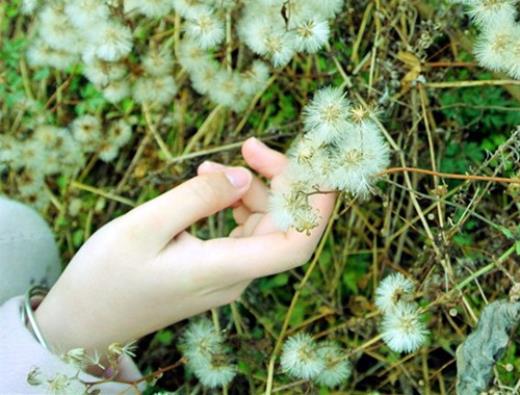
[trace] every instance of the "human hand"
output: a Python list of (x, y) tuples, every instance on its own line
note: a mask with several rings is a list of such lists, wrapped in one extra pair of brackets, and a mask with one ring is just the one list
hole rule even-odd
[[(102, 353), (114, 342), (122, 343), (138, 338), (206, 310), (235, 301), (253, 279), (291, 269), (306, 262), (315, 248), (333, 208), (335, 196), (331, 194), (310, 196), (311, 204), (321, 213), (320, 225), (308, 235), (294, 231), (282, 232), (276, 229), (268, 210), (269, 189), (246, 168), (229, 167), (211, 162), (205, 162), (199, 167), (197, 176), (105, 225), (88, 240), (73, 258), (58, 281), (34, 313), (42, 332), (55, 352), (60, 353), (79, 347)], [(242, 146), (242, 154), (247, 164), (255, 171), (271, 180), (271, 189), (283, 188), (286, 181), (281, 173), (288, 163), (286, 157), (254, 139), (250, 139)], [(235, 207), (233, 213), (238, 225), (228, 237), (201, 241), (185, 231), (190, 225), (230, 206)]]

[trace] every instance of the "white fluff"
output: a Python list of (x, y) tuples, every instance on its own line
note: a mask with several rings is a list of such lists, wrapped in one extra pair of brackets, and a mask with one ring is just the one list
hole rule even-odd
[(65, 6), (65, 12), (72, 24), (78, 28), (82, 28), (91, 29), (93, 25), (97, 24), (102, 21), (106, 21), (108, 19), (110, 12), (106, 4), (98, 0), (70, 0)]
[(124, 0), (124, 9), (125, 13), (137, 12), (151, 18), (163, 17), (170, 13), (172, 9), (173, 5), (171, 0)]
[(417, 307), (411, 304), (400, 303), (391, 313), (385, 314), (382, 324), (382, 336), (383, 340), (391, 350), (399, 353), (406, 352), (415, 352), (426, 340), (428, 332), (424, 324), (421, 320)]
[(202, 49), (209, 49), (215, 47), (223, 41), (225, 35), (223, 22), (209, 9), (203, 8), (198, 12), (190, 16), (186, 21), (184, 28), (189, 38), (199, 45)]
[(130, 52), (132, 48), (132, 34), (129, 28), (121, 24), (114, 22), (109, 22), (105, 23), (101, 23), (89, 32), (92, 40), (92, 44), (95, 49), (95, 54), (102, 60), (113, 62), (127, 56)]
[(324, 345), (320, 345), (318, 352), (319, 356), (324, 362), (325, 366), (324, 368), (315, 379), (316, 383), (332, 388), (344, 383), (351, 375), (351, 364), (346, 358), (344, 351), (339, 348), (335, 343), (325, 343)]
[(286, 340), (283, 346), (281, 358), (281, 366), (284, 371), (294, 377), (301, 379), (313, 379), (323, 371), (325, 367), (325, 362), (318, 352), (318, 347), (316, 343), (308, 333), (299, 333)]
[(329, 25), (327, 21), (316, 17), (308, 17), (298, 23), (291, 29), (292, 33), (293, 46), (294, 46), (296, 50), (302, 52), (315, 53), (325, 45), (329, 39), (330, 31)]
[(315, 138), (319, 141), (328, 142), (336, 140), (349, 129), (350, 123), (348, 119), (348, 115), (350, 110), (350, 105), (343, 92), (337, 88), (328, 87), (320, 90), (316, 93), (311, 103), (304, 108), (303, 113), (303, 119), (306, 132), (311, 138)]
[(129, 83), (125, 80), (119, 80), (111, 82), (103, 88), (102, 92), (105, 99), (111, 103), (118, 103), (124, 99), (130, 96), (131, 92), (131, 88)]
[(385, 279), (381, 281), (376, 290), (375, 303), (378, 308), (384, 313), (389, 313), (393, 311), (404, 296), (411, 295), (415, 290), (415, 286), (413, 282), (400, 273), (395, 273), (386, 277)]
[(178, 90), (177, 86), (173, 77), (169, 76), (157, 77), (149, 78), (143, 77), (137, 80), (133, 88), (133, 98), (139, 103), (150, 103), (167, 104), (171, 102)]
[(354, 195), (367, 196), (372, 182), (389, 164), (389, 148), (377, 126), (371, 122), (365, 122), (342, 136), (337, 157), (337, 170), (333, 173), (331, 183), (337, 188), (351, 193)]

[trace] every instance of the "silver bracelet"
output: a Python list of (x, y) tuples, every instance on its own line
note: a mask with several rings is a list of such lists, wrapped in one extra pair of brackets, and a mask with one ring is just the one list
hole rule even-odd
[(23, 324), (26, 325), (28, 321), (34, 335), (38, 341), (45, 349), (50, 351), (50, 349), (47, 342), (43, 336), (34, 316), (32, 305), (32, 297), (40, 297), (42, 298), (46, 296), (49, 290), (45, 287), (37, 285), (32, 287), (25, 293), (24, 302), (21, 311), (21, 316)]

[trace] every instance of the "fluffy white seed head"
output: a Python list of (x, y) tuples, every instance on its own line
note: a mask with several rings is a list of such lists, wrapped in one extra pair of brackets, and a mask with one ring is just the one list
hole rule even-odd
[(264, 87), (267, 82), (269, 78), (270, 74), (269, 66), (264, 62), (256, 60), (253, 63), (250, 69), (244, 73), (243, 73), (241, 85), (241, 90), (248, 95), (252, 95), (257, 93)]
[(68, 17), (65, 13), (63, 7), (59, 4), (52, 3), (45, 6), (39, 13), (39, 22), (38, 26), (39, 30), (39, 36), (47, 45), (56, 50), (70, 52), (80, 52), (83, 46), (82, 39), (77, 33), (76, 29), (72, 25)]
[(110, 163), (116, 159), (119, 153), (119, 147), (115, 144), (111, 142), (107, 141), (102, 143), (97, 150), (98, 155), (101, 160), (106, 163)]
[(336, 140), (349, 129), (350, 124), (348, 119), (348, 115), (350, 110), (350, 105), (343, 92), (337, 88), (328, 87), (320, 90), (316, 93), (311, 103), (304, 108), (303, 113), (303, 118), (304, 124), (308, 137), (313, 138), (321, 142), (328, 142)]
[(329, 25), (327, 21), (316, 17), (308, 17), (295, 24), (295, 26), (291, 28), (293, 44), (296, 50), (300, 52), (315, 53), (323, 47), (328, 40), (330, 33)]
[(50, 66), (60, 70), (65, 70), (74, 65), (79, 60), (77, 55), (64, 51), (54, 50), (41, 40), (35, 40), (29, 47), (26, 54), (28, 63), (31, 67), (39, 67)]
[(71, 128), (74, 138), (85, 146), (86, 151), (95, 150), (95, 146), (101, 142), (102, 135), (101, 130), (101, 124), (98, 118), (94, 116), (90, 115), (85, 115), (75, 119), (71, 124)]
[(192, 321), (187, 328), (183, 337), (183, 353), (187, 360), (187, 366), (194, 373), (204, 386), (211, 388), (227, 385), (232, 381), (236, 374), (236, 367), (232, 365), (227, 361), (226, 352), (221, 334), (217, 332), (209, 320), (203, 318), (202, 320)]
[(107, 86), (110, 82), (120, 80), (126, 75), (127, 71), (126, 67), (122, 64), (118, 63), (107, 62), (95, 59), (91, 62), (85, 63), (83, 69), (83, 75), (92, 83), (97, 86)]
[(172, 0), (173, 8), (174, 6), (175, 11), (185, 18), (189, 18), (195, 15), (204, 10), (205, 6), (202, 1), (198, 0)]
[(485, 67), (495, 71), (505, 71), (507, 70), (513, 56), (513, 47), (520, 37), (520, 30), (516, 25), (513, 19), (506, 17), (497, 25), (491, 24), (485, 28), (477, 40), (475, 47), (475, 54), (480, 64)]
[(65, 12), (73, 26), (80, 28), (90, 28), (101, 21), (105, 21), (109, 18), (110, 11), (107, 5), (98, 0), (71, 0), (65, 4)]
[(121, 119), (112, 123), (109, 129), (108, 134), (108, 138), (111, 143), (118, 147), (121, 147), (127, 144), (130, 140), (132, 136), (132, 129), (129, 123), (125, 119)]
[(165, 49), (161, 50), (155, 49), (151, 49), (147, 53), (142, 62), (144, 70), (150, 75), (155, 76), (163, 76), (171, 73), (173, 66), (173, 58), (170, 52)]
[(326, 386), (330, 388), (336, 387), (346, 381), (350, 376), (352, 371), (350, 362), (346, 359), (345, 354), (339, 346), (333, 343), (325, 343), (319, 347), (318, 353), (320, 357), (324, 362), (325, 366), (324, 368), (315, 379), (317, 384)]
[(169, 76), (162, 77), (155, 77), (151, 78), (143, 77), (138, 79), (134, 85), (133, 90), (133, 96), (137, 103), (147, 103), (151, 104), (155, 103), (164, 105), (170, 103), (178, 90), (177, 86), (173, 77)]
[(516, 8), (515, 4), (518, 3), (518, 0), (477, 0), (468, 2), (469, 6), (469, 15), (480, 25), (496, 24), (497, 22), (505, 17), (511, 17), (514, 21), (516, 14)]
[(111, 82), (102, 89), (103, 96), (108, 102), (113, 103), (118, 103), (124, 99), (130, 96), (131, 92), (131, 88), (129, 83), (125, 80), (119, 80)]
[(120, 60), (129, 54), (133, 45), (132, 38), (132, 34), (129, 28), (117, 22), (107, 22), (103, 23), (100, 23), (96, 28), (89, 31), (92, 45), (95, 49), (95, 54), (99, 59), (111, 62)]
[(406, 303), (399, 303), (391, 313), (385, 313), (381, 327), (383, 340), (391, 350), (399, 353), (406, 352), (413, 352), (423, 345), (427, 338), (428, 332), (415, 305)]
[(21, 10), (24, 15), (33, 15), (39, 5), (40, 1), (38, 0), (22, 0)]
[(368, 195), (372, 183), (377, 177), (389, 164), (389, 148), (376, 124), (370, 121), (356, 125), (358, 126), (342, 136), (341, 142), (337, 143), (339, 148), (336, 159), (337, 169), (332, 176), (331, 182), (337, 188), (361, 197)]
[(187, 19), (184, 27), (187, 34), (190, 39), (204, 49), (208, 49), (213, 48), (222, 42), (225, 35), (223, 23), (213, 12), (210, 8), (204, 8)]
[(236, 111), (240, 111), (245, 105), (240, 89), (240, 78), (238, 74), (234, 72), (222, 69), (216, 74), (213, 88), (209, 92), (209, 96), (215, 103), (235, 109)]
[(172, 9), (172, 4), (171, 0), (145, 0), (147, 1), (139, 0), (124, 0), (124, 9), (125, 13), (136, 13), (144, 15), (148, 17), (153, 18), (163, 17), (170, 13)]
[(290, 375), (296, 378), (308, 380), (316, 378), (325, 368), (325, 362), (318, 351), (318, 347), (316, 343), (308, 333), (299, 333), (286, 340), (283, 347), (281, 358), (281, 365), (283, 370)]
[(415, 291), (415, 286), (413, 282), (400, 273), (394, 273), (386, 277), (381, 281), (376, 290), (375, 301), (376, 306), (384, 313), (389, 313), (393, 311), (399, 303), (408, 297)]
[(216, 62), (207, 61), (209, 62), (203, 62), (200, 67), (192, 71), (190, 75), (193, 87), (198, 93), (203, 94), (208, 94), (214, 87), (216, 78), (221, 68), (219, 64)]
[(208, 63), (212, 62), (211, 58), (207, 51), (203, 50), (199, 45), (192, 40), (188, 39), (183, 39), (179, 46), (179, 50), (178, 59), (181, 65), (190, 73), (207, 67)]
[(286, 231), (292, 228), (302, 232), (308, 232), (317, 226), (320, 217), (319, 214), (309, 203), (307, 194), (310, 192), (309, 185), (304, 182), (291, 180), (291, 178), (287, 177), (292, 183), (287, 190), (277, 191), (271, 194), (269, 201), (269, 211), (278, 229)]

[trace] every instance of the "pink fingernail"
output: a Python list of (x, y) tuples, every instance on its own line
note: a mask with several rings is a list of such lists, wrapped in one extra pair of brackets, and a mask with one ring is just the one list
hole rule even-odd
[(251, 137), (250, 140), (255, 144), (259, 146), (266, 147), (266, 145), (260, 140), (255, 137)]
[(199, 167), (199, 169), (207, 171), (218, 171), (223, 170), (221, 169), (225, 167), (223, 165), (212, 161), (206, 160), (208, 161), (204, 161)]
[(225, 174), (228, 179), (232, 185), (236, 188), (242, 188), (249, 184), (251, 180), (251, 176), (250, 172), (243, 168), (236, 167), (238, 168), (229, 168), (225, 170)]

